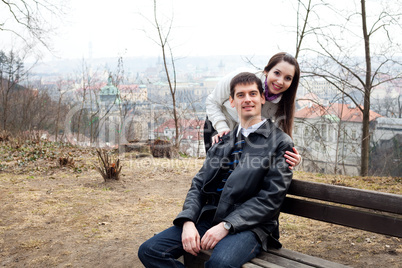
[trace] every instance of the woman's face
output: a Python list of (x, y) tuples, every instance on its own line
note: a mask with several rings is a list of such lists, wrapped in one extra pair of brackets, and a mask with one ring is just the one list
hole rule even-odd
[(295, 66), (285, 61), (282, 61), (277, 64), (268, 72), (267, 77), (267, 82), (269, 93), (274, 94), (279, 94), (285, 92), (290, 86), (293, 80), (293, 79), (295, 72)]

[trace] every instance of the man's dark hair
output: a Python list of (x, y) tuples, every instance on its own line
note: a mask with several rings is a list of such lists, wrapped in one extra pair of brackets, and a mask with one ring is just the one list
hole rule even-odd
[(233, 78), (230, 83), (230, 95), (234, 100), (235, 88), (236, 86), (240, 84), (243, 85), (247, 85), (254, 84), (254, 82), (257, 86), (260, 94), (261, 96), (263, 93), (263, 88), (261, 80), (254, 74), (252, 73), (247, 72), (243, 72), (241, 73), (240, 73), (234, 77)]

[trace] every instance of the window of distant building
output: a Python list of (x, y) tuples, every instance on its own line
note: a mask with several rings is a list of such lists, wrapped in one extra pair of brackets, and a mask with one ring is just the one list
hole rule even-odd
[(343, 151), (345, 154), (348, 153), (348, 148), (347, 144), (344, 144), (343, 149)]
[(321, 130), (320, 128), (322, 140), (326, 141), (327, 139), (327, 125), (325, 124), (321, 124), (320, 126)]
[(305, 126), (304, 129), (304, 134), (306, 137), (309, 136), (310, 132), (309, 134), (309, 126)]
[(316, 142), (314, 146), (315, 149), (318, 153), (320, 150), (320, 143), (318, 142)]
[(356, 131), (357, 130), (352, 130), (352, 135), (351, 135), (353, 140), (355, 140), (357, 138)]

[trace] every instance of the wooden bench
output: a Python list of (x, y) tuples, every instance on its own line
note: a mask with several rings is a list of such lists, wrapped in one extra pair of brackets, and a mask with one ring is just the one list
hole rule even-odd
[[(281, 212), (358, 229), (401, 238), (402, 236), (402, 195), (383, 193), (340, 186), (296, 180), (293, 180), (289, 190), (288, 194), (282, 207)], [(332, 262), (319, 258), (282, 248), (283, 249), (271, 249), (267, 252), (262, 253), (257, 257), (241, 267), (248, 268), (267, 267), (271, 268), (288, 267), (324, 267), (322, 268), (349, 267), (344, 265)], [(197, 257), (187, 254), (183, 257), (186, 267), (193, 268), (204, 267), (204, 262), (209, 259), (212, 251), (202, 251)]]

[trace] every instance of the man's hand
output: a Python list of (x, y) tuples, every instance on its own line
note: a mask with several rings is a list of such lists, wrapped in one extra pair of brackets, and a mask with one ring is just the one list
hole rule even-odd
[(292, 169), (296, 166), (299, 165), (301, 161), (301, 155), (300, 155), (295, 147), (293, 147), (293, 151), (295, 152), (286, 151), (284, 157), (286, 158), (286, 162), (290, 164), (289, 169), (293, 170)]
[(205, 250), (213, 249), (219, 241), (228, 235), (229, 231), (224, 228), (224, 224), (225, 223), (221, 222), (208, 230), (205, 234), (201, 240), (201, 248)]
[(229, 130), (225, 130), (227, 131), (223, 131), (217, 134), (212, 137), (212, 145), (219, 142), (219, 139), (223, 136), (229, 133), (231, 131)]
[(183, 224), (182, 239), (182, 244), (185, 251), (195, 256), (199, 253), (200, 249), (200, 237), (197, 229), (196, 228), (194, 223), (190, 221), (188, 221)]

